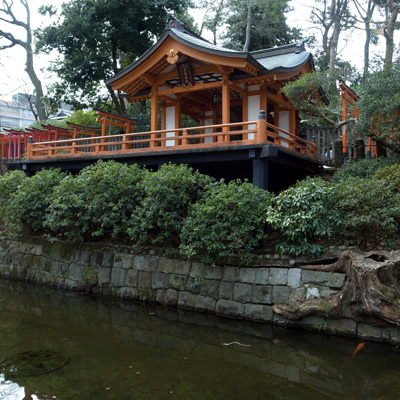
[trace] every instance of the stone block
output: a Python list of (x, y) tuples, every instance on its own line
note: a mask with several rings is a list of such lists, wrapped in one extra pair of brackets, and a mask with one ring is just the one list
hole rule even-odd
[(200, 263), (194, 263), (196, 262), (192, 263), (191, 269), (189, 275), (191, 277), (197, 279), (197, 280), (204, 279), (206, 275), (206, 267), (204, 264)]
[(139, 271), (138, 278), (138, 287), (143, 288), (151, 288), (152, 284), (152, 274), (151, 272), (143, 271)]
[(197, 295), (196, 298), (196, 303), (195, 310), (198, 311), (205, 312), (214, 313), (216, 308), (216, 300), (213, 298), (207, 296)]
[(289, 304), (289, 297), (291, 292), (291, 288), (284, 286), (274, 286), (273, 288), (272, 295), (272, 299), (274, 304)]
[(211, 265), (206, 265), (204, 266), (206, 275), (205, 276), (206, 279), (221, 280), (223, 276), (224, 270), (224, 268), (220, 266), (216, 265), (210, 266)]
[(221, 299), (217, 301), (216, 306), (216, 314), (219, 315), (230, 317), (239, 318), (244, 318), (244, 304), (230, 300)]
[(306, 270), (302, 270), (302, 281), (306, 283), (315, 283), (326, 287), (335, 288), (340, 288), (343, 286), (345, 279), (345, 274), (341, 273), (331, 273), (318, 271)]
[(101, 266), (103, 261), (103, 252), (97, 252), (97, 251), (92, 253), (91, 262), (91, 264), (97, 266)]
[(175, 273), (188, 276), (190, 272), (192, 266), (190, 262), (185, 260), (176, 260), (175, 267), (174, 273), (175, 271)]
[(284, 268), (270, 268), (269, 279), (269, 284), (272, 285), (285, 285), (287, 284), (288, 274), (288, 269)]
[(185, 290), (186, 288), (187, 279), (188, 279), (187, 275), (175, 274), (170, 274), (169, 284), (172, 289), (179, 290)]
[(72, 262), (69, 269), (68, 278), (73, 280), (79, 282), (82, 280), (83, 274), (83, 270), (84, 270), (83, 266)]
[(253, 286), (249, 284), (241, 283), (235, 283), (234, 286), (233, 295), (233, 299), (240, 302), (247, 303), (251, 302), (251, 299)]
[(98, 270), (98, 283), (101, 287), (104, 284), (110, 283), (111, 277), (111, 268), (109, 267), (100, 267)]
[(239, 273), (239, 282), (253, 284), (255, 281), (256, 277), (256, 273), (257, 269), (255, 268), (241, 267)]
[(118, 293), (118, 294), (121, 298), (130, 299), (138, 299), (138, 291), (136, 288), (132, 287), (122, 287), (117, 289)]
[(169, 306), (176, 306), (178, 303), (179, 292), (176, 290), (171, 289), (167, 289), (165, 290), (158, 290), (156, 296), (156, 301), (161, 304)]
[(126, 271), (125, 284), (126, 287), (130, 287), (133, 288), (137, 287), (138, 281), (138, 276), (139, 272), (138, 271), (133, 269), (130, 269)]
[(126, 286), (125, 285), (126, 270), (122, 268), (117, 268), (113, 267), (111, 271), (111, 286), (117, 288)]
[(79, 260), (76, 260), (83, 265), (87, 265), (91, 264), (91, 259), (92, 253), (88, 250), (84, 250), (80, 251), (80, 255)]
[(316, 298), (320, 298), (321, 296), (318, 288), (316, 287), (308, 287), (306, 293), (306, 300), (308, 300)]
[(90, 286), (94, 286), (97, 285), (98, 281), (97, 268), (93, 266), (85, 266), (83, 269), (82, 283)]
[(369, 339), (383, 339), (386, 337), (390, 337), (390, 328), (386, 328), (373, 326), (369, 324), (359, 323), (358, 326), (357, 332), (359, 337)]
[(289, 298), (289, 304), (294, 304), (298, 302), (304, 302), (306, 299), (306, 288), (302, 287), (300, 288), (298, 288), (291, 291)]
[(109, 268), (107, 267), (112, 267), (114, 262), (114, 253), (104, 252), (103, 255), (101, 265), (103, 267)]
[(390, 329), (389, 327), (390, 335), (390, 339), (393, 344), (400, 345), (400, 328), (398, 327), (391, 327)]
[(201, 282), (200, 295), (210, 297), (216, 300), (218, 298), (220, 282), (216, 280), (213, 280), (207, 279)]
[(195, 309), (197, 300), (197, 295), (184, 291), (180, 291), (182, 292), (179, 292), (178, 302), (178, 306), (182, 308), (191, 309)]
[(267, 285), (269, 281), (269, 275), (270, 269), (268, 268), (257, 268), (256, 270), (254, 283), (260, 285)]
[(152, 272), (152, 288), (155, 289), (165, 289), (169, 288), (169, 284), (170, 274), (166, 274), (161, 272)]
[(60, 274), (62, 278), (68, 278), (69, 276), (69, 271), (70, 265), (71, 264), (67, 263), (60, 262), (59, 267)]
[(157, 262), (157, 270), (164, 273), (175, 273), (174, 260), (173, 259), (156, 257), (150, 257), (153, 259), (153, 263), (156, 264)]
[(151, 270), (150, 267), (150, 263), (149, 256), (141, 255), (135, 255), (134, 258), (132, 268), (133, 268), (139, 271), (145, 271), (149, 272)]
[(199, 294), (201, 289), (201, 285), (200, 281), (196, 280), (195, 278), (189, 277), (187, 281), (186, 288), (187, 291), (194, 294)]
[(224, 268), (223, 275), (223, 280), (226, 281), (233, 282), (237, 282), (239, 279), (239, 268), (237, 267), (231, 266), (227, 266)]
[(266, 304), (272, 304), (272, 286), (258, 285), (254, 285), (252, 291), (252, 301), (253, 303)]
[(288, 286), (295, 289), (300, 287), (301, 275), (301, 269), (297, 268), (290, 268), (288, 271)]
[(336, 334), (337, 333), (348, 335), (355, 335), (357, 332), (357, 324), (355, 321), (348, 319), (341, 319), (337, 320), (327, 320), (327, 326), (328, 330)]
[(246, 304), (245, 305), (245, 318), (250, 320), (266, 322), (269, 322), (273, 320), (273, 311), (271, 306), (262, 305)]
[(231, 299), (233, 298), (233, 289), (234, 285), (233, 282), (227, 282), (223, 281), (220, 283), (219, 294), (219, 298), (232, 300)]
[(320, 293), (321, 298), (325, 298), (329, 297), (338, 293), (338, 291), (336, 290), (324, 289), (326, 290), (321, 290)]

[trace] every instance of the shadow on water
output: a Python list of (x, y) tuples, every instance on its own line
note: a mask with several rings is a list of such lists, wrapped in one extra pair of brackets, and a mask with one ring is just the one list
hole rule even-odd
[(400, 350), (367, 342), (365, 348), (352, 358), (357, 343), (353, 340), (283, 329), (267, 325), (236, 321), (148, 304), (97, 299), (74, 293), (57, 291), (16, 282), (0, 281), (0, 361), (19, 353), (47, 351), (62, 354), (69, 362), (53, 372), (31, 376), (10, 375), (0, 371), (0, 398), (9, 400), (36, 399), (115, 399), (128, 400), (161, 399), (266, 400), (361, 399), (400, 399)]

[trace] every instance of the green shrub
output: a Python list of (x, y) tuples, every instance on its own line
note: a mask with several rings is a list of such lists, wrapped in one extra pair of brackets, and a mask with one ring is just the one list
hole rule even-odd
[(145, 193), (145, 196), (135, 214), (132, 215), (131, 223), (128, 232), (132, 240), (138, 245), (147, 242), (155, 244), (166, 243), (176, 244), (183, 223), (187, 215), (189, 205), (197, 201), (202, 195), (207, 187), (214, 180), (210, 177), (199, 173), (186, 165), (181, 165), (165, 164), (156, 172), (150, 173), (146, 175), (141, 185)]
[(51, 169), (37, 172), (33, 177), (22, 180), (17, 190), (10, 197), (9, 201), (6, 206), (6, 221), (8, 226), (14, 229), (22, 228), (22, 229), (35, 232), (43, 230), (43, 224), (47, 210), (50, 204), (52, 194), (54, 190), (65, 176), (59, 169)]
[(27, 179), (28, 179), (23, 171), (16, 170), (8, 172), (4, 175), (0, 175), (0, 201), (3, 206), (9, 200), (10, 196), (16, 192), (21, 184)]
[(265, 236), (264, 227), (265, 223), (264, 218), (266, 210), (270, 203), (271, 194), (251, 184), (237, 180), (227, 184), (220, 182), (210, 187), (209, 191), (196, 203), (191, 205), (189, 214), (183, 226), (180, 238), (180, 253), (187, 257), (198, 256), (203, 262), (212, 263), (221, 260), (231, 261), (234, 257), (239, 257), (244, 260), (249, 260), (251, 251), (259, 245), (261, 239)]
[(334, 185), (333, 201), (337, 210), (341, 215), (342, 224), (341, 230), (337, 232), (337, 236), (343, 240), (347, 241), (364, 249), (377, 248), (384, 245), (396, 243), (399, 237), (400, 207), (400, 194), (392, 191), (390, 185), (382, 185), (381, 181), (377, 179), (364, 179), (351, 178), (341, 181)]
[(382, 181), (386, 184), (389, 185), (392, 190), (398, 193), (400, 193), (400, 164), (397, 163), (393, 165), (381, 168), (375, 173), (374, 178)]
[(336, 171), (334, 175), (333, 180), (335, 182), (353, 177), (358, 178), (372, 178), (379, 169), (396, 164), (399, 160), (390, 159), (383, 157), (375, 159), (364, 159), (359, 161), (346, 164)]
[(97, 163), (85, 168), (76, 176), (69, 176), (61, 182), (54, 192), (45, 223), (54, 236), (65, 237), (71, 240), (78, 240), (102, 237), (125, 238), (131, 216), (135, 210), (143, 196), (143, 190), (140, 184), (146, 172), (136, 165), (129, 165), (110, 161), (106, 162), (98, 161)]
[(276, 244), (277, 250), (290, 254), (299, 255), (317, 256), (326, 249), (319, 241), (333, 235), (340, 225), (340, 219), (338, 213), (333, 209), (332, 194), (332, 188), (330, 184), (318, 178), (314, 179), (307, 179), (298, 183), (294, 186), (282, 192), (272, 200), (272, 205), (267, 212), (266, 222), (270, 224), (272, 228), (278, 231), (280, 236)]

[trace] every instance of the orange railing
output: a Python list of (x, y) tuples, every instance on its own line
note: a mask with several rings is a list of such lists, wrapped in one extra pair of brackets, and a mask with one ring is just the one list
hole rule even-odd
[(136, 133), (128, 133), (116, 135), (77, 139), (52, 141), (28, 144), (27, 158), (32, 160), (65, 157), (75, 157), (91, 155), (104, 155), (138, 153), (148, 151), (182, 150), (192, 148), (212, 148), (226, 146), (265, 143), (273, 144), (311, 158), (316, 158), (316, 145), (268, 123), (263, 119), (255, 121), (195, 127)]

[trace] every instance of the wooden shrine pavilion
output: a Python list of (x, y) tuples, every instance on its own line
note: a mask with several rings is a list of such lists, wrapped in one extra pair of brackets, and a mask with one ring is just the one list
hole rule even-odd
[[(128, 119), (104, 114), (99, 115), (103, 125), (100, 137), (73, 138), (64, 140), (28, 143), (26, 159), (20, 161), (22, 170), (33, 171), (55, 165), (70, 170), (78, 169), (99, 159), (116, 159), (120, 161), (140, 164), (155, 168), (166, 162), (185, 163), (213, 176), (228, 178), (247, 178), (257, 185), (266, 189), (281, 190), (308, 174), (316, 173), (319, 166), (316, 156), (316, 145), (299, 136), (299, 119), (297, 110), (290, 104), (280, 90), (286, 82), (294, 80), (304, 73), (312, 71), (314, 67), (311, 53), (306, 50), (303, 42), (252, 52), (231, 50), (214, 45), (188, 29), (177, 20), (171, 20), (158, 41), (135, 62), (107, 81), (106, 86), (127, 102), (139, 102), (147, 100), (151, 101), (151, 123), (150, 132), (134, 132), (134, 122)], [(186, 115), (196, 122), (193, 127), (185, 127), (182, 123), (182, 115)], [(110, 127), (119, 127), (111, 136), (107, 135)]]

